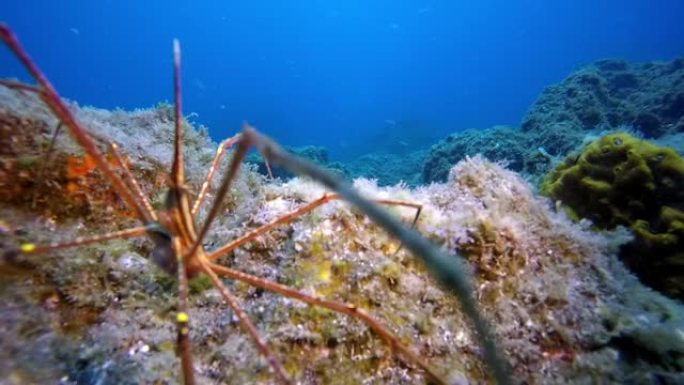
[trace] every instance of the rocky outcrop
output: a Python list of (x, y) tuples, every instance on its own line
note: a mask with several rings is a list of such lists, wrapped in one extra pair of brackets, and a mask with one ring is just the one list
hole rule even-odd
[(616, 129), (622, 126), (630, 126), (648, 138), (657, 138), (667, 134), (684, 132), (684, 56), (668, 62), (654, 62), (634, 64), (619, 60), (604, 60), (593, 63), (576, 71), (560, 83), (547, 87), (539, 98), (532, 106), (522, 122), (522, 130), (528, 132), (544, 132), (553, 131), (558, 124), (569, 124), (574, 130), (583, 131), (597, 128)]

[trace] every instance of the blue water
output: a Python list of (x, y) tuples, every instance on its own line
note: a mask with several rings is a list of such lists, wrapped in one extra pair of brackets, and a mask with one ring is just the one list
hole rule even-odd
[[(81, 104), (107, 108), (141, 108), (171, 99), (171, 40), (178, 37), (183, 49), (184, 113), (198, 112), (195, 121), (206, 125), (216, 141), (237, 131), (246, 120), (287, 145), (319, 144), (328, 147), (333, 157), (346, 158), (382, 145), (381, 141), (401, 141), (406, 145), (423, 145), (448, 133), (468, 128), (484, 128), (497, 124), (517, 125), (544, 86), (559, 81), (578, 66), (601, 58), (614, 57), (636, 61), (667, 60), (684, 53), (684, 0), (575, 0), (389, 1), (356, 0), (298, 1), (74, 1), (16, 0), (3, 4), (0, 19), (9, 24), (61, 93)], [(27, 77), (4, 48), (0, 52), (0, 77)]]

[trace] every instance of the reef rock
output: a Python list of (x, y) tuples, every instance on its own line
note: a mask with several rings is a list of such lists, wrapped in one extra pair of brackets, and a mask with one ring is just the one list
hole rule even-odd
[(596, 128), (609, 129), (617, 129), (623, 126), (630, 126), (647, 138), (656, 138), (669, 134), (684, 132), (684, 57), (667, 62), (655, 62), (634, 64), (619, 60), (604, 60), (593, 63), (576, 71), (560, 83), (547, 87), (530, 109), (522, 122), (522, 130), (528, 132), (550, 132), (559, 124), (568, 124), (576, 131), (592, 130)]
[[(52, 242), (136, 226), (107, 183), (66, 135), (60, 136), (45, 163), (45, 155), (57, 126), (38, 98), (0, 88), (1, 140), (0, 185), (11, 199), (0, 201), (0, 376), (9, 383), (126, 384), (180, 382), (180, 365), (175, 353), (178, 284), (147, 259), (153, 246), (146, 239), (118, 240), (35, 255), (17, 255), (17, 244)], [(367, 179), (357, 179), (354, 186), (370, 199), (411, 201), (423, 206), (415, 228), (453, 254), (453, 264), (462, 264), (473, 278), (475, 298), (492, 328), (515, 382), (531, 384), (605, 383), (681, 383), (684, 366), (684, 311), (681, 305), (641, 285), (614, 255), (626, 232), (597, 233), (557, 212), (517, 174), (478, 156), (453, 165), (446, 181), (412, 189), (402, 185), (382, 187)], [(336, 201), (251, 240), (216, 262), (312, 294), (353, 304), (378, 319), (439, 373), (460, 383), (492, 382), (471, 326), (451, 293), (443, 290), (407, 250), (357, 211)], [(423, 373), (394, 358), (391, 349), (359, 321), (238, 282), (223, 280), (296, 383), (308, 384), (413, 384), (427, 381)], [(221, 299), (219, 292), (202, 282), (193, 282), (188, 306), (197, 383), (271, 383), (276, 381), (264, 360)], [(173, 133), (165, 108), (127, 112), (72, 108), (75, 114), (96, 137), (99, 146), (115, 140), (154, 207), (161, 205)], [(321, 196), (326, 190), (308, 179), (268, 180), (246, 166), (235, 181), (204, 244), (210, 251)], [(217, 146), (187, 123), (187, 190), (196, 193)], [(391, 212), (410, 224), (417, 211), (411, 207), (389, 207)]]
[(569, 156), (542, 180), (540, 192), (561, 203), (573, 219), (588, 218), (597, 228), (611, 229), (617, 226), (629, 226), (636, 238), (622, 249), (621, 255), (633, 272), (649, 285), (675, 298), (684, 299), (684, 276), (680, 268), (684, 263), (684, 159), (671, 149), (658, 146), (623, 133), (605, 135), (591, 143), (579, 154)]

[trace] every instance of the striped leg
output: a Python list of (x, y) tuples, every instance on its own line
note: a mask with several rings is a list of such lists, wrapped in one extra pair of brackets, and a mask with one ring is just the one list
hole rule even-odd
[(141, 188), (139, 184), (126, 164), (118, 149), (118, 145), (113, 142), (109, 142), (109, 148), (112, 155), (113, 155), (118, 167), (121, 169), (124, 177), (124, 181), (128, 184), (130, 189), (135, 193), (140, 202), (142, 202), (145, 210), (148, 221), (157, 221), (157, 216), (148, 198)]
[(218, 274), (226, 277), (244, 282), (252, 286), (273, 292), (291, 298), (304, 302), (310, 305), (322, 307), (338, 313), (341, 313), (356, 319), (364, 323), (377, 335), (388, 344), (393, 351), (398, 351), (407, 363), (415, 365), (422, 369), (431, 380), (438, 384), (447, 384), (448, 382), (443, 379), (426, 363), (418, 356), (400, 342), (398, 338), (387, 328), (364, 311), (353, 305), (327, 299), (317, 296), (313, 296), (281, 284), (231, 269), (227, 267), (211, 263), (203, 264), (206, 272), (207, 266), (213, 274)]
[(197, 214), (209, 188), (212, 179), (226, 151), (241, 139), (241, 134), (236, 134), (236, 135), (221, 142), (218, 147), (214, 158), (207, 174), (202, 185), (199, 193), (193, 205), (191, 212), (193, 216)]
[(249, 335), (257, 347), (260, 352), (266, 359), (269, 365), (276, 373), (283, 384), (293, 384), (281, 363), (273, 354), (259, 335), (256, 328), (247, 315), (240, 307), (235, 296), (226, 288), (218, 277), (212, 266), (206, 261), (200, 261), (203, 271), (208, 275), (214, 285), (219, 291), (225, 301), (238, 318), (240, 323), (244, 329)]
[(34, 254), (43, 253), (54, 250), (74, 247), (103, 242), (114, 239), (127, 239), (146, 235), (150, 229), (147, 225), (133, 228), (89, 237), (78, 237), (69, 241), (48, 243), (43, 245), (38, 245), (31, 243), (25, 243), (20, 246), (20, 251), (25, 254)]
[[(290, 222), (324, 204), (336, 200), (341, 200), (342, 198), (336, 194), (327, 193), (319, 198), (303, 206), (281, 216), (268, 223), (261, 226), (253, 230), (241, 237), (211, 252), (206, 258), (211, 262), (215, 262), (217, 259), (238, 247), (280, 225)], [(423, 206), (419, 204), (397, 200), (376, 200), (375, 202), (379, 204), (394, 206), (399, 206), (415, 208), (417, 211), (412, 223), (414, 226)]]

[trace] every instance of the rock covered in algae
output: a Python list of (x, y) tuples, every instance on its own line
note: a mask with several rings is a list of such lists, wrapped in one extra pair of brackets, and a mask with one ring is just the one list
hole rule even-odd
[(614, 133), (599, 138), (584, 148), (579, 155), (575, 154), (569, 156), (543, 179), (540, 188), (541, 192), (562, 203), (570, 216), (576, 219), (589, 218), (597, 228), (610, 229), (620, 225), (629, 227), (634, 234), (634, 240), (623, 248), (621, 256), (635, 274), (647, 284), (679, 300), (684, 299), (684, 275), (679, 267), (684, 263), (684, 159), (670, 148), (659, 146), (624, 133)]
[[(424, 205), (416, 228), (426, 236), (465, 257), (453, 261), (467, 266), (476, 283), (476, 296), (495, 333), (515, 379), (521, 383), (642, 383), (682, 381), (682, 307), (640, 285), (614, 257), (623, 232), (596, 234), (555, 212), (516, 174), (476, 156), (454, 166), (446, 183), (410, 189), (400, 185), (380, 189), (372, 180), (358, 179), (354, 185), (369, 197), (407, 200)], [(6, 383), (180, 383), (180, 368), (175, 352), (176, 283), (147, 260), (152, 245), (146, 240), (117, 241), (33, 256), (23, 256), (10, 252), (18, 243), (52, 241), (124, 228), (135, 223), (96, 170), (76, 167), (84, 174), (68, 179), (70, 156), (88, 162), (65, 135), (59, 137), (46, 172), (34, 167), (22, 168), (18, 157), (35, 156), (39, 165), (56, 123), (35, 98), (1, 89), (3, 143), (25, 143), (0, 153), (0, 186), (19, 189), (1, 205), (3, 257), (0, 291), (0, 375)], [(460, 383), (490, 382), (481, 351), (455, 299), (438, 287), (414, 258), (361, 214), (336, 201), (260, 237), (219, 260), (222, 264), (311, 293), (354, 304), (378, 318), (444, 376)], [(302, 384), (409, 384), (426, 382), (421, 373), (393, 357), (389, 348), (357, 320), (239, 283), (225, 280), (287, 371)], [(190, 299), (191, 337), (199, 383), (276, 383), (267, 365), (216, 292), (199, 281)], [(108, 138), (115, 139), (155, 205), (163, 191), (163, 174), (169, 162), (171, 123), (158, 108), (127, 113), (72, 107), (77, 115), (96, 134), (101, 145)], [(231, 191), (205, 245), (211, 250), (321, 195), (325, 191), (312, 181), (296, 178), (286, 183), (272, 183), (245, 167)], [(189, 146), (190, 191), (195, 191), (216, 147), (189, 127)], [(31, 141), (14, 125), (17, 120), (25, 127), (43, 127)], [(416, 211), (397, 207), (389, 209), (409, 223)], [(141, 119), (154, 129), (136, 131)], [(73, 204), (73, 192), (83, 196)]]
[(548, 86), (530, 108), (522, 123), (522, 131), (545, 133), (553, 131), (558, 124), (567, 124), (576, 132), (592, 130), (598, 126), (608, 129), (616, 130), (624, 126), (631, 126), (644, 136), (650, 138), (658, 138), (665, 135), (684, 132), (684, 93), (682, 86), (684, 79), (684, 57), (679, 57), (669, 61), (660, 62), (632, 63), (620, 60), (600, 60), (578, 69), (561, 82)]

